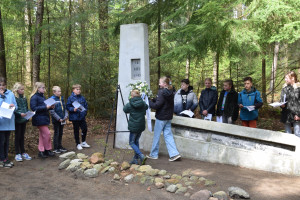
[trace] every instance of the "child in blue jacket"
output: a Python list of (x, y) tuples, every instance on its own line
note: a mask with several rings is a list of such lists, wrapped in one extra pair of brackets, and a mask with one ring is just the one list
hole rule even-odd
[[(85, 99), (81, 94), (81, 85), (77, 84), (76, 84), (71, 87), (73, 91), (67, 102), (67, 109), (69, 112), (69, 120), (73, 122), (74, 135), (78, 151), (84, 149), (81, 147), (83, 147), (87, 148), (91, 146), (86, 143), (87, 127), (87, 126), (85, 118), (87, 114), (88, 106), (88, 105)], [(85, 110), (83, 111), (79, 109), (74, 107), (73, 104), (76, 100), (80, 105), (84, 107)], [(79, 128), (81, 128), (82, 132), (81, 137), (82, 135), (82, 143), (80, 143), (79, 134)]]
[[(13, 164), (8, 158), (9, 142), (10, 132), (15, 130), (15, 116), (14, 113), (10, 119), (6, 118), (0, 116), (0, 167), (10, 168), (14, 165)], [(8, 104), (9, 104), (10, 108), (15, 107), (15, 109), (17, 109), (17, 105), (16, 100), (14, 95), (11, 91), (6, 88), (6, 79), (2, 77), (0, 77), (0, 107), (4, 102)]]
[(50, 113), (52, 117), (52, 121), (54, 129), (54, 134), (53, 141), (54, 151), (52, 152), (57, 153), (57, 154), (68, 151), (62, 146), (62, 142), (63, 130), (65, 122), (68, 117), (68, 113), (66, 107), (63, 96), (61, 96), (61, 88), (58, 86), (54, 86), (52, 90), (53, 90), (53, 96), (50, 97), (56, 101), (61, 103), (56, 104), (53, 110), (50, 110)]
[(244, 79), (244, 83), (245, 89), (239, 93), (238, 98), (238, 102), (239, 106), (241, 109), (240, 114), (240, 118), (242, 121), (242, 125), (248, 127), (257, 128), (258, 110), (263, 104), (263, 102), (260, 96), (260, 92), (253, 87), (252, 79), (251, 77), (247, 77), (245, 78)]

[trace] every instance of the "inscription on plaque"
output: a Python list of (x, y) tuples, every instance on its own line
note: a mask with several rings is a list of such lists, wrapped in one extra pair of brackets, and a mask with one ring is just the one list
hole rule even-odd
[(140, 59), (131, 59), (131, 79), (136, 80), (140, 80), (141, 78), (141, 66)]

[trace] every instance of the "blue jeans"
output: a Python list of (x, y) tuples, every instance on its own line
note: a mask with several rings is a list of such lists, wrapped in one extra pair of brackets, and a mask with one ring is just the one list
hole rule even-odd
[(175, 156), (179, 155), (179, 153), (176, 147), (175, 140), (174, 142), (173, 134), (171, 128), (171, 120), (160, 120), (156, 119), (154, 130), (154, 134), (152, 146), (150, 154), (151, 157), (158, 157), (159, 149), (159, 144), (161, 132), (163, 131), (163, 134), (166, 145), (169, 155), (170, 158)]
[(142, 153), (139, 148), (139, 139), (142, 133), (134, 133), (130, 132), (129, 139), (129, 145), (131, 146), (135, 153), (134, 158), (137, 159), (142, 155)]
[[(294, 130), (294, 134), (299, 137), (300, 137), (300, 122), (298, 121), (293, 123)], [(288, 133), (292, 134), (291, 123), (285, 123), (285, 129), (286, 133)]]

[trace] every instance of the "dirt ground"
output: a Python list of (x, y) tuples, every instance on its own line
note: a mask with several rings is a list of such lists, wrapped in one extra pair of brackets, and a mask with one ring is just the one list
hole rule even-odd
[[(28, 144), (29, 152), (33, 160), (16, 163), (12, 169), (0, 168), (0, 178), (1, 176), (0, 189), (1, 199), (9, 200), (40, 199), (56, 200), (61, 199), (71, 200), (88, 199), (126, 199), (130, 200), (141, 199), (189, 199), (181, 195), (172, 194), (165, 191), (165, 189), (157, 189), (151, 185), (151, 190), (147, 192), (147, 187), (138, 183), (131, 183), (127, 185), (123, 182), (118, 182), (112, 181), (113, 174), (100, 175), (99, 177), (90, 179), (76, 179), (73, 174), (62, 170), (58, 170), (58, 166), (60, 162), (57, 156), (53, 158), (41, 159), (37, 158), (37, 150), (30, 148), (33, 144)], [(169, 162), (167, 156), (160, 155), (159, 160), (147, 160), (147, 164), (157, 169), (164, 169), (173, 174), (180, 174), (187, 169), (198, 169), (202, 171), (202, 176), (208, 179), (216, 181), (216, 185), (211, 187), (195, 186), (191, 194), (201, 189), (208, 189), (214, 193), (221, 190), (227, 191), (227, 188), (231, 186), (237, 186), (246, 190), (250, 195), (252, 200), (300, 200), (300, 177), (296, 177), (267, 172), (247, 169), (223, 164), (209, 163), (183, 158), (182, 161), (174, 162)], [(91, 148), (82, 150), (81, 152), (90, 155), (95, 152), (103, 152), (105, 141), (105, 135), (93, 134), (97, 129), (94, 125), (94, 129), (90, 129), (90, 134), (87, 138), (87, 142), (91, 144)], [(107, 158), (111, 158), (119, 162), (129, 161), (133, 154), (132, 150), (112, 149), (113, 136), (109, 136), (109, 147), (107, 151)], [(75, 148), (71, 125), (67, 125), (65, 129), (65, 133), (63, 141), (64, 146), (68, 149), (78, 152)], [(98, 129), (105, 130), (105, 127), (98, 124)], [(37, 132), (29, 127), (29, 131), (35, 132)], [(12, 152), (11, 160), (14, 156)]]

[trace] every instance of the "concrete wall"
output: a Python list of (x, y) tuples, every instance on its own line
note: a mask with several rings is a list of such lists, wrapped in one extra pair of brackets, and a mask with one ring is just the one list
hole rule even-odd
[[(172, 128), (176, 144), (179, 151), (183, 158), (188, 158), (210, 162), (228, 164), (254, 169), (293, 175), (300, 175), (300, 139), (294, 135), (278, 132), (260, 129), (251, 128), (196, 119), (174, 116), (172, 123)], [(145, 151), (150, 151), (152, 143), (153, 133), (146, 130), (143, 134), (140, 141)], [(160, 149), (160, 153), (168, 155), (167, 150), (161, 134)], [(155, 121), (154, 113), (152, 113), (153, 125)]]
[[(134, 83), (138, 81), (146, 81), (150, 85), (149, 59), (148, 36), (148, 29), (147, 24), (139, 23), (137, 24), (131, 24), (121, 25), (120, 30), (120, 37), (119, 60), (119, 70), (118, 83), (120, 86), (123, 95), (124, 103), (128, 103), (128, 99), (130, 90), (130, 87), (127, 87), (129, 83)], [(123, 104), (119, 93), (118, 99), (116, 123), (116, 131), (128, 131), (128, 125), (125, 114), (123, 111)], [(128, 143), (129, 137), (129, 132), (117, 132), (115, 139), (115, 146), (119, 148), (130, 148)], [(134, 71), (132, 64), (132, 60), (139, 60), (139, 71)]]

